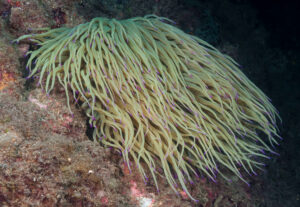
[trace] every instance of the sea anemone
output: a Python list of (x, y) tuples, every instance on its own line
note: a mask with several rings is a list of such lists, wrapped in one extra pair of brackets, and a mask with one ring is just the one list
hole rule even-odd
[(27, 65), (31, 77), (39, 73), (39, 82), (48, 94), (53, 89), (56, 79), (64, 87), (70, 111), (70, 94), (74, 97), (75, 101), (79, 100), (89, 119), (89, 123), (94, 127), (93, 139), (120, 151), (129, 168), (130, 159), (134, 161), (143, 177), (147, 177), (144, 167), (147, 165), (157, 187), (156, 174), (160, 168), (174, 192), (178, 190), (177, 183), (193, 199), (186, 186), (186, 180), (192, 181), (193, 175), (198, 176), (199, 172), (214, 180), (217, 173), (229, 180), (224, 170), (228, 169), (246, 183), (240, 172), (240, 168), (251, 174), (255, 174), (255, 168), (261, 168), (263, 164), (260, 158), (268, 158), (265, 152), (274, 152), (269, 145), (277, 144), (276, 137), (278, 133), (275, 122), (278, 114), (264, 93), (253, 84), (241, 71), (235, 61), (199, 38), (185, 33), (173, 25), (171, 20), (153, 15), (123, 20), (96, 18), (90, 22), (70, 28), (65, 27), (53, 29), (46, 28), (38, 29), (36, 33), (22, 36), (15, 41), (27, 38), (40, 47), (31, 52)]

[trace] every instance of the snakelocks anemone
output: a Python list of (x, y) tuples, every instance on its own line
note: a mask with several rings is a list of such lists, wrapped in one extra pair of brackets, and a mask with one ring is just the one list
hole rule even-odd
[(250, 174), (255, 174), (255, 169), (260, 169), (263, 164), (260, 158), (268, 158), (267, 152), (275, 153), (272, 149), (273, 144), (277, 144), (278, 130), (275, 124), (278, 114), (264, 93), (253, 84), (241, 71), (235, 61), (199, 38), (185, 33), (171, 24), (171, 20), (153, 15), (122, 20), (102, 18), (95, 18), (90, 22), (71, 28), (64, 27), (53, 29), (47, 28), (37, 29), (35, 34), (24, 35), (15, 41), (27, 39), (40, 46), (35, 50), (29, 52), (30, 56), (27, 65), (31, 77), (39, 74), (39, 82), (46, 92), (50, 93), (57, 80), (64, 87), (70, 111), (70, 101), (80, 100), (93, 128), (93, 139), (120, 151), (130, 170), (130, 160), (134, 161), (143, 178), (147, 178), (145, 167), (147, 165), (157, 187), (156, 173), (163, 174), (174, 191), (183, 189), (192, 200), (193, 198), (186, 186), (186, 181), (190, 181), (199, 173), (204, 174), (213, 180), (219, 174), (229, 180), (223, 170), (230, 171), (246, 183), (240, 172), (241, 169)]

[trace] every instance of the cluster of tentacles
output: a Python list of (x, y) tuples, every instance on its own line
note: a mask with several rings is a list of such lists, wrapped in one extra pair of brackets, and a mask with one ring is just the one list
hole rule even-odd
[[(17, 41), (27, 38), (41, 47), (31, 52), (27, 67), (31, 71), (30, 77), (39, 73), (39, 81), (48, 94), (53, 89), (56, 79), (64, 87), (70, 109), (70, 94), (76, 101), (80, 99), (91, 124), (94, 128), (93, 139), (119, 150), (130, 168), (130, 159), (136, 163), (141, 174), (146, 178), (147, 176), (141, 162), (146, 163), (157, 186), (156, 174), (160, 168), (171, 186), (176, 192), (178, 182), (188, 195), (192, 198), (185, 184), (186, 180), (192, 180), (192, 174), (198, 176), (199, 171), (214, 180), (217, 173), (228, 179), (218, 166), (228, 169), (245, 181), (237, 168), (242, 168), (250, 174), (255, 174), (255, 168), (259, 168), (263, 165), (258, 158), (269, 158), (264, 152), (273, 152), (269, 144), (276, 144), (277, 129), (275, 124), (277, 113), (267, 98), (240, 70), (232, 59), (197, 37), (187, 34), (170, 24), (170, 20), (152, 15), (123, 20), (96, 18), (90, 22), (71, 28), (39, 29), (36, 33), (22, 36)], [(265, 138), (258, 137), (258, 132), (265, 134)]]

